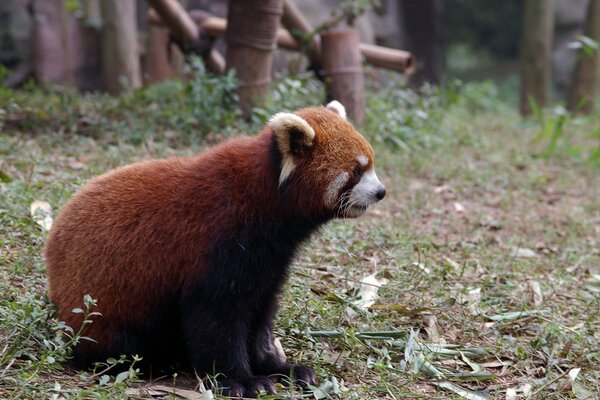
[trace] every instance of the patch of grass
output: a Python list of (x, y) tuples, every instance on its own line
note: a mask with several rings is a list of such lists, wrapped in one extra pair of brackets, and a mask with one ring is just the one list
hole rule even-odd
[[(493, 84), (457, 84), (444, 91), (429, 88), (420, 94), (407, 92), (394, 83), (369, 85), (367, 121), (362, 129), (374, 145), (379, 176), (388, 188), (388, 197), (360, 220), (333, 221), (307, 245), (296, 262), (275, 328), (289, 359), (316, 367), (323, 397), (367, 399), (380, 398), (506, 398), (507, 390), (536, 399), (585, 398), (600, 391), (600, 334), (600, 178), (595, 170), (558, 144), (550, 155), (540, 158), (539, 128), (530, 120), (523, 122), (509, 105), (502, 102)], [(57, 332), (62, 327), (46, 297), (46, 281), (42, 255), (45, 232), (32, 219), (29, 208), (34, 199), (50, 202), (54, 213), (90, 177), (120, 165), (143, 159), (190, 154), (227, 136), (253, 132), (274, 112), (307, 106), (325, 100), (321, 84), (307, 76), (280, 79), (265, 107), (256, 110), (250, 124), (239, 120), (229, 92), (234, 82), (197, 73), (189, 82), (169, 82), (116, 98), (29, 87), (22, 91), (0, 89), (0, 331), (0, 398), (127, 398), (152, 398), (148, 392), (138, 392), (147, 382), (132, 369), (117, 379), (101, 371), (123, 360), (109, 360), (94, 372), (72, 371), (67, 364), (73, 341)], [(586, 143), (600, 122), (594, 117), (568, 119), (564, 126), (570, 142)], [(371, 310), (359, 307), (362, 278), (371, 275), (387, 280)], [(197, 379), (182, 375), (163, 379), (166, 387), (194, 389)], [(213, 103), (200, 104), (188, 98), (191, 92), (218, 93)], [(291, 398), (300, 394), (284, 389), (268, 399)], [(205, 116), (214, 107), (223, 113)], [(569, 379), (580, 368), (573, 383)]]

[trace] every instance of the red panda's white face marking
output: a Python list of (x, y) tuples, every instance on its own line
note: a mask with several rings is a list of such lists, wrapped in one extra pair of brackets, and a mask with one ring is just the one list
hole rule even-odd
[(327, 207), (334, 208), (338, 202), (340, 192), (346, 185), (350, 178), (350, 175), (346, 172), (341, 172), (335, 179), (330, 182), (325, 193), (324, 198), (324, 202)]
[(380, 200), (385, 196), (385, 188), (379, 180), (373, 167), (362, 174), (360, 180), (351, 190), (341, 197), (342, 203), (340, 206), (343, 216), (351, 218), (360, 216), (362, 214), (368, 209), (368, 207)]
[(281, 156), (279, 185), (286, 183), (296, 196), (303, 211), (313, 213), (333, 213), (335, 217), (352, 218), (361, 215), (370, 206), (383, 198), (386, 190), (375, 174), (373, 163), (373, 150), (365, 139), (345, 118), (345, 110), (339, 102), (334, 101), (323, 107), (310, 108), (297, 111), (293, 114), (285, 113), (277, 114), (268, 121)]

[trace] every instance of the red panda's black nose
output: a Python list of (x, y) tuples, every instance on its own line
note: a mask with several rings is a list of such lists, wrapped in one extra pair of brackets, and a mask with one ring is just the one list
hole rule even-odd
[(385, 187), (382, 186), (376, 193), (376, 197), (378, 201), (382, 200), (385, 196), (386, 195), (386, 191)]

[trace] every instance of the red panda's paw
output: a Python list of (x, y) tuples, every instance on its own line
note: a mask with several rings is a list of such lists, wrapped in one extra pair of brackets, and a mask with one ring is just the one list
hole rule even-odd
[(223, 395), (235, 398), (256, 398), (260, 393), (274, 394), (276, 393), (275, 384), (270, 378), (262, 376), (255, 376), (250, 378), (238, 380), (232, 379), (219, 379), (218, 383), (222, 391)]
[(310, 385), (314, 385), (316, 382), (316, 375), (313, 369), (309, 367), (300, 365), (292, 364), (287, 364), (283, 367), (279, 368), (275, 375), (274, 373), (272, 377), (285, 384), (289, 384), (293, 378), (293, 384), (304, 388)]

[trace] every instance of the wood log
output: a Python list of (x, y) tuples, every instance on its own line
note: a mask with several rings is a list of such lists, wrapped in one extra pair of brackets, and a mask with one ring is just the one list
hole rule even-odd
[(67, 12), (64, 7), (64, 2), (60, 0), (38, 0), (31, 3), (34, 16), (33, 38), (32, 42), (33, 50), (33, 57), (32, 68), (35, 79), (42, 84), (58, 84), (71, 86), (83, 90), (99, 90), (105, 86), (102, 78), (100, 50), (101, 42), (99, 29), (84, 24), (71, 13)]
[(182, 47), (185, 48), (197, 41), (200, 35), (197, 25), (188, 14), (187, 12), (179, 2), (174, 0), (147, 0), (160, 18), (169, 28), (173, 36), (179, 40)]
[(172, 77), (174, 72), (169, 55), (169, 45), (170, 47), (169, 31), (168, 27), (149, 24), (148, 29), (146, 49), (143, 66), (144, 72), (144, 80), (145, 84), (151, 84), (164, 81)]
[(408, 75), (412, 74), (415, 70), (416, 64), (416, 60), (413, 54), (409, 52), (401, 50), (363, 43), (359, 43), (359, 48), (360, 52), (367, 62), (375, 66), (398, 71)]
[[(409, 74), (413, 73), (416, 63), (415, 56), (411, 53), (406, 51), (362, 43), (359, 43), (359, 49), (366, 62), (378, 67), (394, 70), (405, 74)], [(189, 14), (198, 24), (199, 28), (214, 37), (221, 37), (225, 34), (227, 27), (227, 21), (222, 18), (211, 16), (206, 16), (204, 12), (200, 12), (197, 10), (191, 10)], [(278, 28), (276, 35), (277, 46), (287, 50), (301, 51), (301, 46), (286, 29)], [(148, 15), (153, 24), (161, 24), (163, 23), (157, 14)]]
[[(588, 114), (592, 111), (595, 98), (598, 92), (598, 84), (600, 80), (600, 49), (592, 49), (588, 55), (584, 49), (579, 50), (579, 56), (575, 70), (569, 93), (568, 105), (568, 109), (573, 112)], [(584, 31), (584, 35), (595, 41), (596, 43), (600, 43), (600, 0), (590, 0)]]
[(282, 0), (230, 0), (229, 4), (226, 37), (228, 47), (226, 55), (226, 70), (234, 70), (240, 82), (237, 92), (239, 97), (240, 106), (245, 117), (249, 117), (253, 107), (263, 105), (268, 92), (271, 80), (272, 60), (272, 52), (276, 47), (276, 37), (278, 25), (282, 14)]
[(362, 57), (358, 46), (359, 42), (358, 33), (355, 29), (337, 30), (321, 35), (323, 62), (323, 71), (327, 88), (328, 101), (337, 100), (344, 105), (348, 114), (356, 123), (360, 124), (364, 122), (364, 76), (362, 66)]
[[(220, 32), (219, 36), (223, 36), (226, 29), (226, 20), (218, 18), (219, 21), (213, 21), (213, 17), (203, 11), (197, 10), (193, 10), (188, 13), (183, 9), (183, 13), (172, 13), (173, 20), (167, 25), (160, 14), (155, 10), (151, 8), (148, 11), (148, 18), (151, 26), (163, 27), (175, 25), (182, 25), (174, 31), (181, 36), (176, 41), (182, 51), (189, 53), (193, 53), (198, 54), (203, 57), (207, 68), (214, 73), (223, 74), (225, 71), (225, 59), (216, 49), (212, 48), (212, 41), (209, 37), (214, 37), (218, 36), (210, 33), (218, 28)], [(190, 41), (188, 35), (193, 33), (192, 30), (183, 35), (184, 26), (188, 26), (188, 21), (178, 21), (179, 17), (187, 20), (189, 18), (196, 27), (197, 39)], [(203, 28), (206, 23), (207, 29)], [(215, 28), (211, 28), (214, 24)]]
[(551, 60), (554, 20), (554, 0), (528, 0), (523, 3), (524, 10), (523, 19), (523, 34), (520, 52), (521, 72), (520, 110), (522, 115), (527, 115), (531, 113), (529, 102), (531, 98), (538, 106), (543, 107), (548, 102), (551, 77)]
[(102, 41), (103, 69), (106, 87), (110, 93), (116, 94), (129, 89), (141, 88), (141, 73), (136, 20), (136, 3), (132, 1), (104, 0), (101, 3), (103, 16)]

